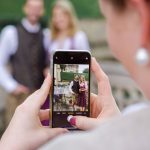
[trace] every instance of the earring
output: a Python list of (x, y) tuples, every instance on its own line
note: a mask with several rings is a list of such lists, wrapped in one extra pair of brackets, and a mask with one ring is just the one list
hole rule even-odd
[(147, 49), (145, 48), (139, 48), (137, 51), (136, 55), (135, 59), (136, 57), (136, 62), (139, 66), (140, 65), (146, 66), (150, 61), (150, 56)]

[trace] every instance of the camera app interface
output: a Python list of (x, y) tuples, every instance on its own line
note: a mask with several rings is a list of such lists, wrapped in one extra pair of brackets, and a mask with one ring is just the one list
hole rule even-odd
[(89, 64), (54, 64), (54, 78), (53, 101), (52, 99), (53, 107), (53, 127), (72, 128), (74, 128), (67, 121), (67, 117), (70, 115), (77, 115), (88, 116), (89, 114)]

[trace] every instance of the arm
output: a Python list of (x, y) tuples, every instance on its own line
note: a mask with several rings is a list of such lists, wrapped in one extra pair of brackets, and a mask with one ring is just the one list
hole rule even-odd
[[(67, 132), (67, 130), (63, 129), (53, 129), (42, 127), (40, 121), (49, 119), (49, 110), (39, 110), (45, 101), (50, 89), (51, 83), (50, 77), (48, 76), (41, 88), (41, 89), (32, 94), (23, 104), (18, 107), (16, 111), (10, 124), (2, 137), (0, 144), (0, 149), (13, 149), (17, 150), (22, 149), (22, 150), (27, 149), (36, 149), (44, 144), (57, 135)], [(71, 125), (74, 125), (81, 129), (86, 130), (99, 126), (99, 124), (107, 120), (108, 120), (114, 116), (119, 115), (120, 113), (113, 97), (111, 91), (110, 85), (107, 77), (104, 73), (95, 59), (92, 59), (92, 70), (96, 77), (98, 84), (98, 95), (91, 94), (91, 118), (86, 117), (82, 116), (78, 116), (70, 118), (70, 123), (73, 122), (75, 123)], [(53, 145), (55, 150), (62, 148), (63, 149), (67, 148), (68, 143), (72, 143), (69, 141), (71, 138), (65, 142), (62, 143), (67, 143), (62, 147), (61, 144)], [(76, 140), (71, 140), (73, 142), (78, 142), (74, 143), (79, 147), (82, 145)], [(84, 143), (83, 140), (79, 140), (80, 136), (77, 137), (80, 142)], [(19, 142), (15, 142), (18, 140), (19, 138)], [(89, 143), (86, 139), (86, 143)], [(75, 121), (71, 120), (74, 118)], [(87, 135), (86, 133), (84, 139)], [(91, 133), (90, 136), (91, 138)]]
[(4, 28), (1, 34), (0, 43), (0, 74), (1, 72), (0, 79), (0, 83), (2, 87), (3, 85), (3, 88), (9, 92), (11, 92), (15, 90), (17, 88), (18, 84), (13, 78), (7, 69), (6, 66), (8, 62), (11, 55), (15, 53), (16, 48), (17, 49), (16, 45), (17, 47), (17, 39), (16, 35), (17, 35), (15, 27), (11, 26), (7, 26), (9, 27)]
[(3, 135), (0, 142), (0, 149), (7, 150), (8, 150), (12, 149), (17, 150), (38, 149), (39, 147), (60, 134), (62, 134), (68, 132), (66, 129), (54, 128), (52, 129), (48, 127), (47, 128), (42, 126), (41, 121), (44, 120), (48, 120), (49, 118), (49, 110), (40, 110), (41, 107), (44, 103), (49, 92), (51, 84), (51, 79), (49, 75), (48, 75), (43, 84), (41, 88), (35, 92), (25, 100), (25, 102), (19, 106), (18, 106), (12, 119), (7, 129)]

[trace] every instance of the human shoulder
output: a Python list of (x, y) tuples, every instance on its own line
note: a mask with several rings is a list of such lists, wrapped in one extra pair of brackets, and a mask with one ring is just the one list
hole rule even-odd
[(12, 25), (7, 25), (9, 26), (4, 27), (2, 31), (1, 32), (2, 35), (7, 35), (12, 36), (17, 33), (17, 31), (16, 27)]
[(76, 32), (75, 37), (76, 38), (80, 39), (84, 38), (88, 38), (87, 37), (84, 31), (80, 30)]
[(15, 53), (18, 45), (18, 35), (16, 27), (12, 25), (9, 25), (4, 28), (3, 29), (0, 35), (0, 44), (1, 42), (0, 48), (6, 55), (9, 54), (11, 55)]
[(83, 31), (80, 31), (76, 32), (76, 33), (74, 37), (75, 44), (77, 49), (81, 49), (86, 50), (84, 49), (90, 50), (89, 41), (88, 43), (88, 38), (84, 32)]
[[(93, 132), (95, 139), (93, 138), (95, 141), (96, 145), (103, 149), (120, 150), (120, 149), (124, 150), (128, 149), (137, 150), (143, 149), (148, 150), (150, 146), (149, 140), (147, 139), (150, 139), (150, 129), (149, 131), (150, 123), (150, 119), (149, 121), (150, 115), (150, 106), (149, 108), (143, 109), (139, 111), (131, 113), (125, 116), (121, 116), (113, 119), (99, 126), (99, 128)], [(108, 142), (109, 144), (109, 145), (107, 144)], [(99, 141), (101, 140), (102, 142)]]
[(44, 36), (50, 37), (51, 33), (50, 29), (46, 28), (44, 28), (43, 31)]
[(45, 49), (47, 49), (48, 51), (51, 41), (51, 32), (48, 28), (44, 28), (43, 30), (44, 42)]
[[(51, 149), (60, 150), (60, 147), (63, 150), (71, 150), (69, 149), (74, 150), (81, 150), (85, 148), (88, 143), (91, 143), (89, 142), (91, 141), (87, 142), (88, 141), (86, 137), (86, 134), (84, 133), (80, 133), (80, 132), (78, 133), (72, 133), (61, 136), (51, 142), (50, 142), (41, 148), (40, 150), (47, 150)], [(86, 145), (84, 144), (86, 143)], [(89, 150), (88, 148), (87, 150)]]

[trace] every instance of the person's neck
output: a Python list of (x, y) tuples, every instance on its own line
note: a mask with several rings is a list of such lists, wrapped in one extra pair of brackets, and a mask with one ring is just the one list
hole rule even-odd
[(37, 22), (32, 23), (34, 22), (30, 23), (32, 22), (27, 18), (23, 18), (22, 20), (22, 24), (26, 30), (32, 33), (35, 33), (39, 31), (40, 29), (40, 24)]
[(61, 39), (63, 39), (67, 37), (68, 35), (68, 30), (63, 30), (59, 32), (58, 37)]

